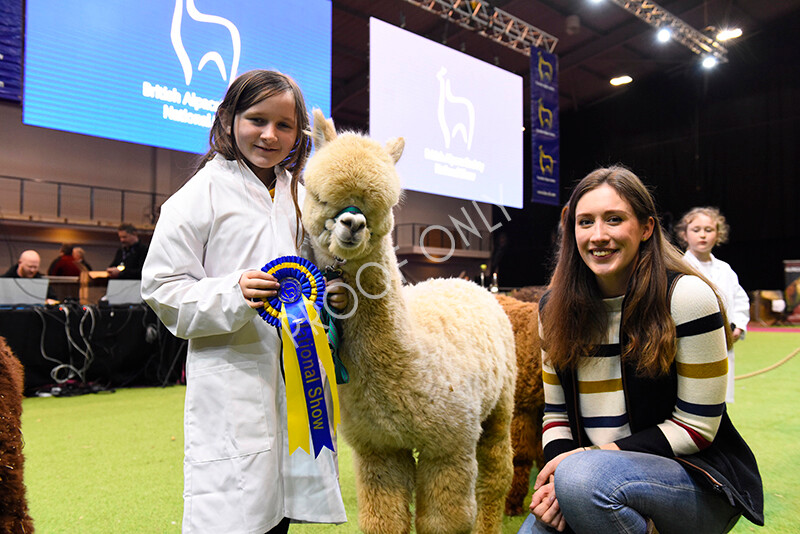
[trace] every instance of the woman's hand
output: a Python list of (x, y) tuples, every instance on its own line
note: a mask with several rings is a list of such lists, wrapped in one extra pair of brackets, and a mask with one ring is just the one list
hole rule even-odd
[(536, 490), (547, 481), (550, 480), (558, 465), (563, 459), (572, 454), (583, 451), (589, 448), (594, 449), (616, 450), (620, 450), (616, 443), (612, 442), (601, 446), (580, 447), (560, 454), (548, 462), (540, 471), (535, 481), (534, 490)]
[(546, 483), (551, 483), (556, 468), (563, 459), (570, 455), (584, 450), (584, 448), (580, 447), (560, 454), (548, 462), (540, 471), (535, 481), (534, 490), (536, 491)]
[[(585, 446), (574, 449), (560, 454), (548, 462), (540, 471), (536, 479), (534, 487), (534, 493), (530, 507), (532, 513), (542, 522), (560, 531), (564, 531), (566, 523), (556, 499), (554, 483), (554, 472), (561, 461), (569, 455), (586, 450)], [(599, 447), (591, 447), (609, 450), (619, 450), (618, 446), (612, 442)]]
[(338, 311), (343, 310), (347, 305), (349, 301), (349, 293), (345, 286), (344, 280), (340, 277), (326, 281), (326, 296), (328, 305), (332, 308)]
[(570, 455), (583, 450), (583, 448), (579, 448), (562, 453), (551, 460), (541, 469), (535, 481), (533, 497), (530, 506), (531, 513), (541, 522), (559, 531), (564, 531), (566, 523), (556, 498), (554, 482), (554, 473), (559, 463), (565, 458)]
[(280, 285), (275, 277), (260, 270), (250, 270), (243, 272), (239, 280), (239, 285), (243, 295), (247, 302), (248, 306), (255, 308), (263, 307), (264, 303), (262, 299), (267, 299), (276, 296)]
[(566, 522), (561, 511), (557, 500), (555, 496), (555, 490), (552, 476), (550, 476), (548, 483), (540, 486), (534, 493), (530, 507), (531, 513), (541, 522), (555, 529), (560, 532), (565, 530)]

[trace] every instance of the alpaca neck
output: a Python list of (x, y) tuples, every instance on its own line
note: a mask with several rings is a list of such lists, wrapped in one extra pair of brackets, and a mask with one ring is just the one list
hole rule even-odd
[[(364, 373), (372, 374), (371, 367), (386, 370), (387, 366), (395, 367), (402, 364), (403, 356), (410, 342), (411, 331), (407, 308), (400, 294), (402, 282), (395, 255), (389, 242), (388, 252), (379, 259), (370, 259), (358, 265), (348, 265), (345, 271), (345, 279), (357, 292), (357, 307), (352, 316), (342, 321), (344, 332), (344, 347), (343, 356), (348, 369), (358, 369), (357, 374)], [(347, 347), (354, 347), (351, 352)]]

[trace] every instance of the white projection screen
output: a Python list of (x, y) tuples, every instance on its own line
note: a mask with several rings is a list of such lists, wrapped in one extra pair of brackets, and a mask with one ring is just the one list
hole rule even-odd
[(370, 22), (370, 136), (381, 142), (397, 136), (405, 137), (405, 150), (398, 164), (402, 185), (406, 189), (518, 208), (522, 208), (523, 184), (523, 82), (521, 77), (452, 49), (373, 18)]

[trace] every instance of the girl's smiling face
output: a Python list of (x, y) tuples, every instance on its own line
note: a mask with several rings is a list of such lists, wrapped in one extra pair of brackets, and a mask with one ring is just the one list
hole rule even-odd
[(596, 277), (598, 285), (604, 297), (612, 297), (624, 294), (629, 279), (637, 261), (640, 243), (652, 235), (654, 228), (654, 221), (652, 217), (644, 224), (640, 223), (629, 203), (621, 197), (613, 187), (605, 183), (584, 194), (576, 203), (575, 233), (576, 243), (580, 256)]
[(288, 156), (298, 137), (294, 97), (291, 92), (286, 91), (269, 97), (236, 114), (234, 122), (234, 130), (236, 145), (253, 172), (268, 186), (272, 183), (274, 176), (274, 167)]

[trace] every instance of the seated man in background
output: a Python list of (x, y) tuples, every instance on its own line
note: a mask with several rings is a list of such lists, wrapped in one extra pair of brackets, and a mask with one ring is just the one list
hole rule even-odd
[(39, 273), (40, 259), (39, 254), (33, 250), (25, 250), (19, 257), (17, 264), (10, 267), (2, 276), (5, 278), (40, 278), (43, 276)]
[(59, 257), (53, 262), (48, 270), (48, 276), (79, 276), (81, 271), (80, 267), (75, 262), (73, 256), (73, 246), (70, 244), (62, 244), (59, 253)]
[(147, 247), (139, 240), (138, 233), (135, 227), (128, 223), (123, 223), (118, 228), (118, 236), (122, 246), (118, 249), (114, 258), (107, 270), (109, 278), (130, 279), (141, 279), (141, 273), (143, 264), (147, 254)]
[[(39, 273), (40, 259), (40, 255), (34, 250), (27, 250), (22, 252), (16, 265), (13, 265), (1, 276), (5, 278), (42, 278), (42, 274)], [(56, 296), (52, 288), (48, 288), (46, 303), (51, 304), (56, 303)]]
[(90, 264), (85, 261), (85, 252), (83, 248), (79, 247), (74, 247), (72, 253), (75, 264), (82, 270), (91, 271), (93, 270)]

